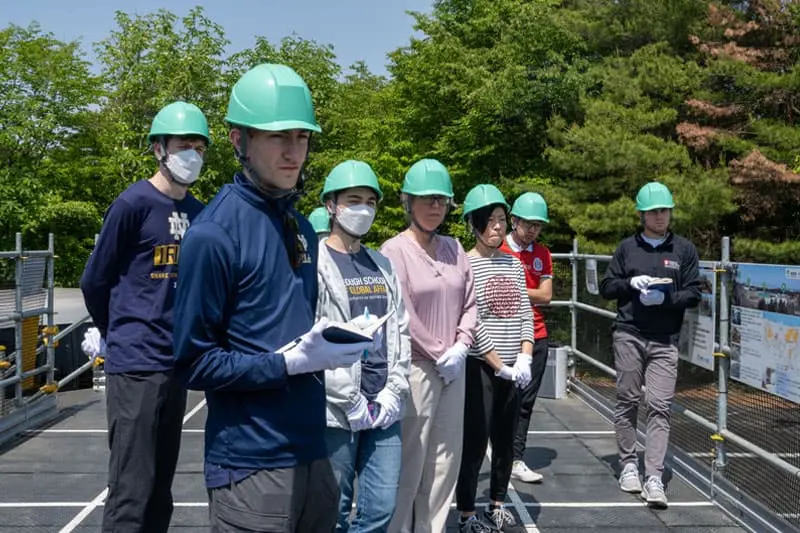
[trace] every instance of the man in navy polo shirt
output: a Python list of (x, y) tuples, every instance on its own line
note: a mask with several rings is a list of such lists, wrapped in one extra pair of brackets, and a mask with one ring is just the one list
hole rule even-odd
[(319, 132), (308, 87), (296, 72), (286, 65), (262, 64), (245, 73), (232, 88), (226, 119), (231, 128), (229, 137), (242, 168), (231, 184), (225, 185), (191, 227), (184, 242), (176, 304), (175, 347), (177, 371), (190, 388), (205, 391), (208, 405), (204, 467), (212, 532), (259, 531), (329, 533), (336, 527), (339, 493), (325, 445), (326, 419), (325, 370), (353, 365), (373, 343), (335, 344), (324, 338), (325, 320), (314, 324), (317, 298), (317, 263), (318, 241), (310, 222), (295, 209), (312, 132)]

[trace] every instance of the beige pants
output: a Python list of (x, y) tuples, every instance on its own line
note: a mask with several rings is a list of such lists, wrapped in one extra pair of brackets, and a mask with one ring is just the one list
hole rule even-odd
[(434, 361), (412, 361), (409, 377), (410, 396), (402, 423), (402, 468), (395, 512), (389, 527), (389, 533), (444, 533), (461, 462), (465, 382), (464, 370), (458, 379), (446, 386), (436, 370)]

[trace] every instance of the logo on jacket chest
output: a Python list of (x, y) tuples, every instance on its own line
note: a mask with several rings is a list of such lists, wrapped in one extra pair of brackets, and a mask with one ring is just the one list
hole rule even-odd
[(664, 259), (663, 262), (663, 266), (668, 269), (671, 269), (676, 270), (680, 269), (680, 263), (677, 261), (672, 260), (668, 259)]
[(311, 263), (311, 257), (308, 251), (308, 242), (305, 236), (299, 233), (298, 238), (300, 244), (302, 256), (302, 263), (306, 264), (307, 263)]
[(526, 272), (531, 273), (534, 275), (541, 276), (543, 269), (543, 263), (540, 257), (535, 257), (532, 261), (528, 262), (523, 261), (523, 265)]
[(184, 236), (190, 225), (187, 213), (173, 211), (171, 215), (168, 219), (170, 226), (170, 233), (175, 240), (181, 240)]

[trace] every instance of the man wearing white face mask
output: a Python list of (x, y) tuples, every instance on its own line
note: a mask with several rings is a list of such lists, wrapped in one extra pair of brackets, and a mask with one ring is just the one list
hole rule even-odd
[[(366, 353), (361, 361), (347, 367), (326, 371), (326, 442), (340, 491), (337, 531), (386, 531), (394, 511), (402, 458), (400, 420), (404, 401), (407, 395), (410, 358), (410, 339), (408, 331), (408, 315), (404, 307), (400, 285), (390, 261), (380, 253), (360, 245), (360, 240), (369, 230), (375, 218), (376, 206), (383, 196), (376, 175), (366, 162), (349, 160), (336, 166), (327, 177), (321, 197), (331, 220), (331, 235), (321, 242), (318, 266), (319, 290), (316, 317), (339, 321), (356, 320), (364, 325), (389, 313), (393, 313), (387, 321), (378, 348)], [(354, 520), (350, 521), (356, 473), (358, 478), (358, 508)]]
[(210, 140), (206, 117), (197, 106), (179, 101), (165, 106), (154, 118), (148, 138), (158, 162), (158, 171), (149, 179), (135, 182), (119, 195), (107, 210), (97, 244), (89, 259), (81, 280), (81, 288), (95, 327), (87, 333), (83, 346), (89, 356), (105, 355), (106, 396), (110, 454), (109, 463), (109, 491), (104, 507), (103, 532), (167, 532), (172, 513), (171, 487), (179, 452), (182, 421), (186, 403), (186, 392), (173, 376), (173, 305), (181, 243), (188, 226), (205, 206), (188, 192), (188, 188), (198, 177), (203, 164), (203, 155)]

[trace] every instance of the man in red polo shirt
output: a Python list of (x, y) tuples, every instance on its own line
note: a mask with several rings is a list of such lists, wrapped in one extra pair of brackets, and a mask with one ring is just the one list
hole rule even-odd
[(548, 354), (548, 334), (540, 306), (550, 304), (552, 296), (552, 258), (548, 248), (536, 242), (543, 225), (549, 222), (546, 202), (540, 194), (528, 192), (517, 198), (511, 209), (512, 229), (501, 247), (502, 250), (519, 258), (525, 267), (528, 297), (533, 308), (534, 324), (534, 346), (531, 367), (532, 380), (526, 388), (521, 390), (522, 397), (519, 423), (514, 443), (514, 460), (511, 478), (530, 483), (542, 482), (543, 476), (529, 468), (523, 460), (531, 414), (546, 366)]

